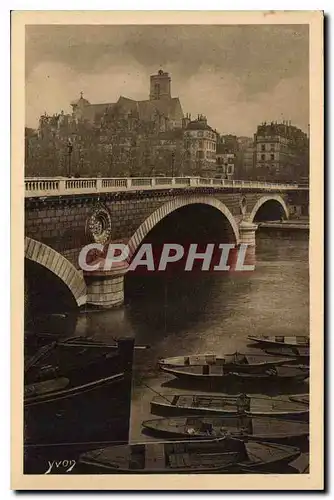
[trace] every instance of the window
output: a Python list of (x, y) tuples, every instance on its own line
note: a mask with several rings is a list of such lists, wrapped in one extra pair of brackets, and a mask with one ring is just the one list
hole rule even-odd
[(261, 156), (261, 160), (264, 161), (265, 159), (265, 154), (262, 154)]
[(270, 145), (271, 151), (275, 151), (275, 144), (272, 144)]
[(197, 133), (198, 137), (203, 137), (203, 131), (200, 131)]
[(261, 147), (261, 151), (265, 151), (265, 144), (262, 144)]
[(271, 154), (270, 156), (272, 161), (275, 160), (275, 154)]

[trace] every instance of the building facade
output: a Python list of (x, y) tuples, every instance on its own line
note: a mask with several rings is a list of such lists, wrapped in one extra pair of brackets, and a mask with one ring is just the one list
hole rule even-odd
[[(50, 116), (45, 113), (40, 118), (39, 126), (36, 134), (26, 133), (26, 175), (48, 176), (53, 175), (103, 175), (112, 176), (149, 175), (153, 172), (160, 172), (164, 167), (168, 175), (172, 170), (177, 171), (177, 167), (183, 158), (183, 132), (180, 137), (180, 131), (184, 125), (184, 116), (179, 98), (171, 97), (171, 78), (169, 74), (161, 70), (150, 78), (149, 99), (138, 101), (121, 96), (116, 103), (91, 104), (81, 93), (79, 98), (71, 102), (72, 114), (61, 113)], [(72, 147), (67, 148), (70, 140)]]
[(216, 158), (217, 132), (210, 127), (207, 122), (207, 118), (203, 115), (198, 115), (197, 120), (191, 120), (191, 118), (188, 114), (187, 121), (183, 122), (185, 128), (184, 133), (184, 146), (186, 159), (186, 163), (191, 166), (186, 169), (193, 175), (208, 177), (214, 176), (216, 172)]
[(72, 116), (78, 121), (86, 121), (92, 123), (98, 123), (101, 121), (109, 121), (113, 120), (126, 119), (130, 116), (134, 119), (138, 119), (141, 122), (154, 123), (156, 132), (164, 132), (164, 131), (182, 127), (183, 112), (179, 97), (171, 97), (171, 78), (169, 73), (159, 70), (157, 74), (150, 76), (150, 86), (149, 99), (138, 101), (121, 95), (116, 103), (106, 103), (92, 104), (81, 95), (79, 99), (72, 102)]
[(253, 138), (249, 137), (238, 137), (238, 150), (236, 162), (236, 176), (240, 179), (244, 179), (249, 180), (254, 178), (254, 159), (255, 153), (254, 142)]
[(269, 124), (265, 123), (259, 126), (254, 136), (255, 154), (255, 175), (258, 180), (267, 180), (298, 181), (303, 177), (308, 176), (309, 160), (309, 141), (306, 133), (291, 124), (291, 122), (284, 121), (279, 124), (273, 122)]
[(233, 179), (235, 175), (236, 171), (236, 162), (238, 150), (238, 145), (237, 136), (229, 134), (227, 135), (220, 135), (217, 140), (216, 157), (216, 173), (215, 177), (226, 179)]
[(216, 173), (215, 177), (225, 179), (233, 179), (235, 173), (236, 153), (222, 152), (218, 145), (216, 157)]

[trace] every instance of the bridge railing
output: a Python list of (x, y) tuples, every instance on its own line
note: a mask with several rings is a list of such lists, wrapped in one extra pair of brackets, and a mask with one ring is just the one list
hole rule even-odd
[(150, 190), (159, 189), (164, 187), (183, 188), (201, 188), (205, 187), (240, 188), (244, 188), (269, 191), (274, 190), (294, 190), (299, 189), (304, 190), (309, 188), (295, 184), (262, 182), (254, 181), (218, 179), (214, 178), (192, 177), (133, 177), (129, 178), (25, 178), (25, 197), (36, 197), (79, 194), (82, 193), (104, 193), (121, 191), (142, 190)]

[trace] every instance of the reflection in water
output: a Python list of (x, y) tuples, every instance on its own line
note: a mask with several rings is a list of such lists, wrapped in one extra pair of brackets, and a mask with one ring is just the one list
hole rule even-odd
[(146, 277), (140, 288), (136, 282), (135, 295), (130, 298), (130, 305), (127, 314), (136, 334), (137, 341), (148, 343), (162, 355), (171, 355), (201, 349), (221, 349), (221, 345), (228, 339), (228, 344), (233, 348), (244, 342), (244, 338), (249, 334), (295, 334), (308, 332), (308, 290), (307, 241), (265, 240), (260, 239), (258, 243), (256, 268), (253, 273), (211, 274), (194, 275), (183, 273), (182, 279), (170, 278)]

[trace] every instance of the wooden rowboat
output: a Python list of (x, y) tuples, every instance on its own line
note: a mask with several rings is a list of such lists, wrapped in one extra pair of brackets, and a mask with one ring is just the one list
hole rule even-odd
[(291, 401), (306, 405), (309, 405), (309, 394), (296, 394), (298, 395), (293, 395), (289, 396), (290, 401)]
[(242, 414), (250, 416), (266, 416), (290, 419), (307, 419), (309, 412), (308, 407), (304, 404), (291, 401), (284, 397), (254, 397), (243, 394), (234, 396), (222, 395), (182, 394), (172, 395), (156, 396), (151, 400), (151, 409), (152, 413), (158, 413), (180, 415), (186, 415), (195, 414), (200, 415), (204, 413), (206, 416), (213, 415), (235, 415)]
[(309, 376), (309, 368), (304, 365), (288, 365), (269, 367), (271, 368), (263, 367), (261, 371), (251, 372), (238, 371), (238, 368), (234, 371), (225, 371), (224, 365), (196, 365), (192, 366), (181, 366), (177, 367), (161, 366), (162, 370), (179, 378), (191, 380), (206, 381), (211, 383), (222, 382), (226, 379), (230, 380), (231, 379), (249, 381), (259, 381), (264, 382), (271, 381), (292, 381), (294, 382), (303, 380)]
[(218, 356), (214, 354), (208, 354), (190, 355), (166, 358), (158, 361), (160, 368), (171, 368), (199, 366), (223, 366), (225, 373), (232, 371), (247, 372), (251, 373), (264, 370), (262, 368), (268, 368), (286, 363), (290, 363), (292, 362), (291, 358), (279, 355), (275, 356), (267, 356), (266, 354), (252, 353), (242, 354), (244, 353), (235, 352), (235, 353)]
[[(80, 339), (77, 344), (72, 340), (70, 344), (54, 342), (41, 348), (25, 362), (24, 408), (25, 442), (26, 447), (47, 446), (75, 443), (119, 440), (126, 443), (128, 437), (133, 349), (134, 339), (121, 339), (116, 350), (105, 345), (98, 348), (93, 347), (96, 343), (83, 344)], [(109, 404), (104, 404), (107, 399)]]
[(294, 346), (301, 347), (309, 347), (309, 336), (283, 336), (285, 335), (279, 336), (257, 336), (249, 335), (248, 340), (259, 343), (266, 346), (285, 346), (296, 347)]
[(64, 377), (69, 379), (72, 387), (82, 385), (99, 380), (106, 379), (112, 375), (132, 370), (132, 363), (134, 340), (131, 338), (119, 339), (118, 344), (114, 346), (107, 345), (101, 342), (93, 340), (83, 340), (83, 338), (71, 338), (66, 341), (60, 342), (52, 342), (43, 346), (35, 352), (32, 356), (26, 357), (24, 366), (25, 376), (25, 384), (27, 385), (45, 381), (58, 379)]
[(302, 454), (292, 461), (289, 465), (299, 473), (302, 474), (309, 474), (309, 453), (302, 453)]
[[(67, 377), (61, 377), (27, 385), (24, 388), (24, 407), (26, 408), (37, 405), (54, 403), (60, 400), (69, 400), (98, 389), (119, 383), (124, 380), (124, 373), (118, 373), (102, 379), (94, 380), (88, 383), (80, 385), (72, 385)], [(76, 404), (76, 399), (73, 399), (73, 404)]]
[(277, 470), (281, 464), (289, 463), (301, 453), (298, 448), (271, 443), (245, 442), (238, 440), (225, 438), (213, 440), (171, 441), (167, 442), (149, 442), (119, 446), (111, 446), (81, 454), (79, 461), (79, 465), (82, 470), (93, 473), (127, 473), (131, 472), (136, 474), (159, 473), (228, 473), (232, 470), (237, 471), (239, 467), (246, 467), (253, 470), (264, 467)]
[(309, 347), (289, 346), (285, 347), (281, 346), (274, 347), (269, 347), (265, 348), (265, 352), (275, 357), (280, 356), (290, 357), (291, 362), (296, 361), (302, 364), (309, 364)]
[(271, 441), (276, 442), (282, 440), (306, 437), (309, 433), (309, 425), (305, 422), (291, 421), (266, 417), (252, 417), (240, 415), (242, 416), (227, 416), (223, 417), (215, 416), (191, 416), (153, 419), (145, 421), (141, 424), (144, 428), (155, 435), (164, 435), (176, 438), (189, 438), (222, 437), (226, 436), (234, 438), (261, 441)]

